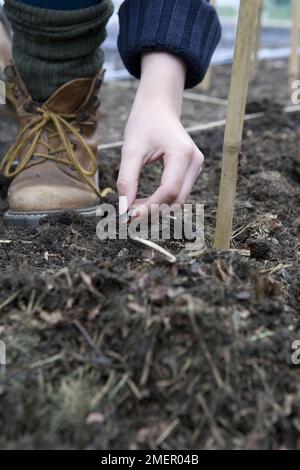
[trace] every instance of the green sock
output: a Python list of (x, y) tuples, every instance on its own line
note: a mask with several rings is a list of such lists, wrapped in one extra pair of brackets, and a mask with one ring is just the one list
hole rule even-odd
[(13, 53), (14, 61), (19, 72), (34, 100), (42, 102), (46, 100), (61, 86), (71, 80), (79, 78), (94, 77), (102, 67), (104, 59), (103, 52), (100, 47), (106, 37), (106, 25), (113, 11), (113, 6), (111, 0), (104, 0), (98, 5), (78, 10), (64, 11), (51, 10), (30, 6), (15, 0), (5, 0), (5, 10), (14, 30), (13, 45)]

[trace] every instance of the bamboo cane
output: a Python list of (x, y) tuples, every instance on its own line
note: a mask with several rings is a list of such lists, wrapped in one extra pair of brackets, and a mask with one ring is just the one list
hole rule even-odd
[[(209, 91), (211, 87), (212, 71), (212, 67), (210, 66), (204, 78), (204, 79), (200, 85), (199, 88), (204, 91), (207, 92)], [(217, 1), (218, 0), (211, 0), (211, 5), (215, 7), (216, 9)]]
[(227, 121), (224, 140), (222, 170), (220, 188), (215, 239), (215, 248), (221, 250), (230, 248), (236, 192), (238, 167), (238, 158), (241, 145), (246, 103), (251, 65), (251, 61), (259, 0), (240, 0), (239, 16), (237, 34), (230, 88)]
[(298, 51), (299, 45), (299, 36), (300, 14), (300, 0), (293, 0), (293, 22), (291, 34), (291, 52), (289, 64), (289, 90), (292, 90), (292, 85), (294, 81), (299, 79), (299, 55)]
[(210, 90), (211, 86), (212, 74), (212, 70), (211, 66), (210, 66), (205, 76), (203, 81), (202, 82), (199, 87), (202, 91), (207, 92)]
[(264, 7), (264, 0), (259, 0), (259, 4), (258, 11), (256, 28), (254, 46), (253, 62), (252, 66), (252, 70), (253, 76), (256, 72), (258, 67), (259, 58), (259, 54), (261, 47), (262, 24), (262, 18)]

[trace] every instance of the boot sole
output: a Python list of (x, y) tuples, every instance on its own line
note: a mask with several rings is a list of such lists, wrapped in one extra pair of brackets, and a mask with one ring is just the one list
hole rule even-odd
[(5, 225), (10, 225), (22, 227), (38, 227), (43, 220), (48, 219), (51, 221), (51, 217), (55, 218), (60, 215), (67, 214), (73, 214), (80, 215), (84, 217), (96, 217), (97, 213), (98, 206), (86, 209), (77, 209), (62, 211), (57, 211), (42, 213), (21, 213), (10, 211), (10, 210), (5, 213), (3, 218)]

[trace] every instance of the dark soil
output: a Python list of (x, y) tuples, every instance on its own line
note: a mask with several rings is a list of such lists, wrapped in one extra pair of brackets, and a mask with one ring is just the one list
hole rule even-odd
[[(178, 257), (174, 265), (155, 251), (133, 241), (100, 242), (96, 236), (96, 221), (65, 215), (43, 223), (39, 228), (22, 230), (5, 227), (0, 220), (0, 338), (6, 342), (8, 363), (0, 384), (0, 449), (74, 448), (81, 449), (300, 449), (300, 389), (299, 368), (291, 360), (293, 342), (300, 339), (300, 238), (300, 156), (299, 151), (300, 113), (284, 114), (281, 107), (285, 103), (286, 63), (264, 65), (259, 81), (255, 80), (251, 88), (248, 112), (255, 112), (262, 107), (267, 112), (264, 118), (246, 123), (240, 166), (232, 251), (217, 253), (212, 248), (221, 160), (223, 128), (196, 135), (195, 140), (206, 156), (205, 171), (194, 190), (190, 201), (206, 203), (206, 249), (199, 253), (186, 251), (184, 242), (171, 241), (162, 245)], [(129, 112), (128, 93), (119, 86), (108, 85), (104, 114), (104, 129), (110, 129), (111, 141), (122, 139), (120, 123), (116, 122), (116, 134), (108, 106), (121, 106), (123, 116)], [(107, 150), (102, 155), (101, 186), (115, 188), (120, 150)], [(218, 67), (215, 73), (213, 95), (226, 96), (229, 72), (227, 67)], [(0, 130), (1, 150), (13, 139), (13, 123), (3, 109)], [(160, 168), (147, 169), (142, 182), (141, 193), (148, 194), (158, 184)], [(207, 114), (201, 103), (193, 103), (194, 123), (207, 122)], [(7, 185), (1, 180), (1, 215), (6, 208), (5, 196)], [(117, 197), (115, 192), (106, 199), (116, 205)], [(221, 118), (216, 110), (215, 120)]]

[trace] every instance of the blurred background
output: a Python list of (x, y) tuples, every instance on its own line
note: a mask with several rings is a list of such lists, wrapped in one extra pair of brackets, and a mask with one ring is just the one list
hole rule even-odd
[[(259, 55), (261, 59), (271, 58), (278, 59), (288, 57), (290, 50), (290, 32), (292, 13), (292, 0), (265, 0), (265, 5), (263, 19), (262, 48)], [(239, 4), (239, 0), (217, 0), (217, 9), (220, 15), (223, 28), (223, 33), (222, 40), (214, 56), (213, 61), (214, 64), (230, 63), (232, 61), (236, 27)], [(117, 10), (123, 0), (114, 0), (116, 8), (115, 13), (109, 24), (108, 31), (108, 37), (104, 45), (106, 53), (106, 59), (107, 79), (126, 78), (127, 74), (123, 67), (117, 51), (116, 43), (118, 31), (118, 21)]]
[[(274, 58), (279, 59), (289, 56), (290, 47), (290, 29), (292, 13), (292, 0), (265, 0), (265, 4), (263, 20), (262, 47), (260, 53), (260, 59), (267, 59)], [(213, 58), (213, 64), (219, 64), (230, 63), (232, 59), (239, 4), (239, 0), (217, 0), (217, 9), (219, 13), (223, 27), (223, 35), (222, 40)], [(108, 26), (108, 36), (104, 46), (106, 54), (106, 68), (107, 72), (106, 79), (111, 80), (121, 78), (125, 79), (128, 75), (122, 64), (121, 60), (117, 51), (118, 19), (117, 11), (123, 0), (113, 0), (115, 7), (115, 12)], [(3, 4), (3, 0), (0, 0), (0, 4)]]

